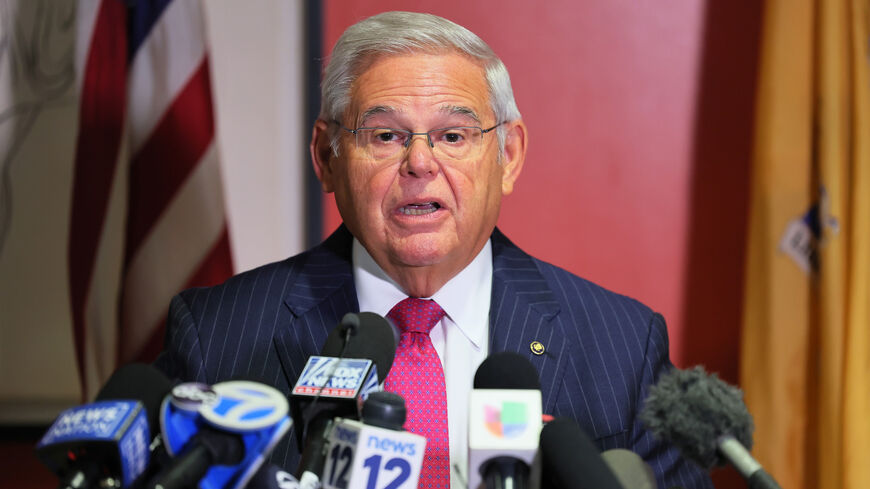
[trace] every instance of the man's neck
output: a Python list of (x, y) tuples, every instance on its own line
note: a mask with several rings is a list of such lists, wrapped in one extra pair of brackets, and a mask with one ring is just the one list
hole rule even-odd
[(404, 294), (410, 297), (427, 298), (432, 297), (448, 283), (467, 268), (470, 263), (477, 259), (484, 247), (488, 244), (489, 240), (485, 241), (478, 251), (460, 266), (449, 267), (442, 263), (437, 265), (416, 267), (384, 267), (370, 254), (358, 240), (354, 239), (354, 265), (383, 280), (391, 283)]
[(405, 267), (398, 269), (394, 269), (389, 275), (409, 297), (416, 297), (423, 298), (430, 297), (443, 287), (449, 280), (461, 271), (461, 268), (454, 269), (446, 269), (443, 267), (428, 266), (424, 267)]

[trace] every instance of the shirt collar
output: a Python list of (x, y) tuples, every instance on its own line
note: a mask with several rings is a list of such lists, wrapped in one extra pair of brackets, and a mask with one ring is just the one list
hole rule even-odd
[[(489, 311), (493, 272), (491, 243), (488, 239), (484, 247), (468, 265), (430, 297), (440, 305), (452, 322), (477, 349), (483, 344), (488, 329)], [(352, 248), (353, 272), (357, 295), (361, 311), (370, 311), (385, 316), (393, 306), (408, 296), (395, 281), (384, 272), (358, 240), (354, 238)]]

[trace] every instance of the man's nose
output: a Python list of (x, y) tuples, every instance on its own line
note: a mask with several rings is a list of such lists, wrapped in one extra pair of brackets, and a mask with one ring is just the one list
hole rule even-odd
[(409, 145), (406, 149), (404, 159), (400, 170), (403, 176), (410, 176), (423, 177), (437, 174), (438, 170), (438, 166), (433, 154), (432, 148), (429, 144), (429, 140), (427, 135), (413, 135), (409, 141)]

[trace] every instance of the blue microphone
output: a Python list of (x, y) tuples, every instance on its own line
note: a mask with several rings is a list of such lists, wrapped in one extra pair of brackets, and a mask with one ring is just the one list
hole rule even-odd
[(194, 383), (187, 383), (176, 386), (164, 402), (161, 411), (161, 427), (167, 451), (174, 459), (167, 469), (157, 476), (148, 487), (156, 489), (185, 489), (191, 487), (206, 489), (241, 489), (246, 485), (263, 463), (264, 459), (287, 432), (292, 424), (288, 414), (287, 398), (278, 390), (260, 383), (245, 381), (227, 381), (210, 386)]
[(59, 487), (73, 489), (101, 486), (126, 488), (131, 486), (149, 468), (152, 427), (156, 427), (160, 402), (172, 385), (159, 371), (147, 365), (131, 364), (116, 370), (98, 394), (95, 402), (72, 408), (61, 413), (36, 446), (36, 456), (61, 479)]

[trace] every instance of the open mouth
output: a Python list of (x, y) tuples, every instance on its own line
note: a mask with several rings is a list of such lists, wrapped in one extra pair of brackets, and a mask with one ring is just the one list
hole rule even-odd
[(401, 214), (408, 215), (414, 215), (414, 216), (430, 214), (440, 209), (441, 205), (436, 202), (428, 202), (424, 203), (410, 203), (402, 206), (398, 209)]

